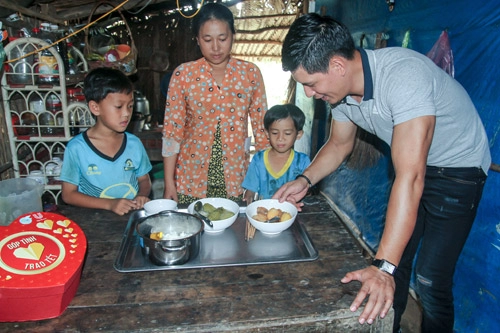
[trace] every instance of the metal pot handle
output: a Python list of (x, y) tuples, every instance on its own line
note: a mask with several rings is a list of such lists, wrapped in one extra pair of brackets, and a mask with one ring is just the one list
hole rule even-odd
[(180, 246), (176, 246), (172, 247), (160, 245), (161, 250), (165, 252), (174, 251), (181, 251), (186, 249), (190, 244), (190, 242), (185, 242), (184, 244)]

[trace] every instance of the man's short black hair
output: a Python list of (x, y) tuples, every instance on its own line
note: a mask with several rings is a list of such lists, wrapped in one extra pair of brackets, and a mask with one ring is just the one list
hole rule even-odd
[(282, 67), (284, 71), (294, 72), (297, 68), (302, 67), (308, 74), (321, 73), (327, 73), (329, 68), (329, 62), (332, 57), (336, 55), (343, 57), (350, 60), (354, 58), (355, 46), (354, 41), (347, 27), (343, 24), (327, 16), (321, 16), (315, 13), (311, 13), (302, 16), (293, 22), (285, 38), (282, 48)]

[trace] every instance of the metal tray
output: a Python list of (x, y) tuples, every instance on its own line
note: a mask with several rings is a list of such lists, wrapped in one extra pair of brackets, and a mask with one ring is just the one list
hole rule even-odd
[(135, 230), (135, 226), (138, 220), (146, 215), (143, 210), (134, 212), (129, 219), (114, 266), (118, 272), (129, 272), (163, 270), (172, 270), (202, 268), (232, 266), (309, 261), (315, 261), (318, 257), (318, 253), (304, 226), (300, 223), (299, 216), (290, 228), (275, 236), (266, 236), (257, 230), (253, 239), (248, 241), (244, 239), (246, 219), (243, 207), (238, 217), (231, 227), (218, 234), (210, 234), (205, 232), (202, 234), (199, 254), (183, 265), (158, 266), (151, 262), (147, 256), (143, 254), (140, 243), (140, 239)]

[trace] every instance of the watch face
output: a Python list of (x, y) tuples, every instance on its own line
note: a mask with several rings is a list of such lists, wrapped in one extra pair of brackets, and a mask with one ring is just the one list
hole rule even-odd
[(382, 260), (379, 268), (384, 271), (392, 275), (393, 275), (396, 268), (394, 265), (384, 260)]

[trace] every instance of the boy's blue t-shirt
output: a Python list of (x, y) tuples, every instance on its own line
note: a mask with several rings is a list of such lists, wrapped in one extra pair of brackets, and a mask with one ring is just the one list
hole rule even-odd
[(60, 177), (61, 180), (78, 186), (78, 191), (90, 196), (102, 198), (126, 198), (131, 199), (135, 198), (139, 190), (138, 178), (148, 173), (152, 167), (145, 149), (140, 139), (129, 133), (125, 132), (124, 140), (121, 147), (116, 156), (112, 158), (101, 153), (91, 142), (88, 137), (86, 131), (76, 136), (68, 142), (67, 146), (64, 153), (64, 159)]
[(268, 149), (257, 152), (254, 156), (250, 164), (245, 178), (242, 184), (243, 188), (247, 189), (259, 194), (264, 199), (270, 199), (278, 189), (287, 182), (292, 181), (308, 167), (310, 163), (310, 157), (302, 152), (297, 152), (292, 149), (288, 160), (280, 172), (276, 173), (270, 168), (268, 157), (270, 149)]

